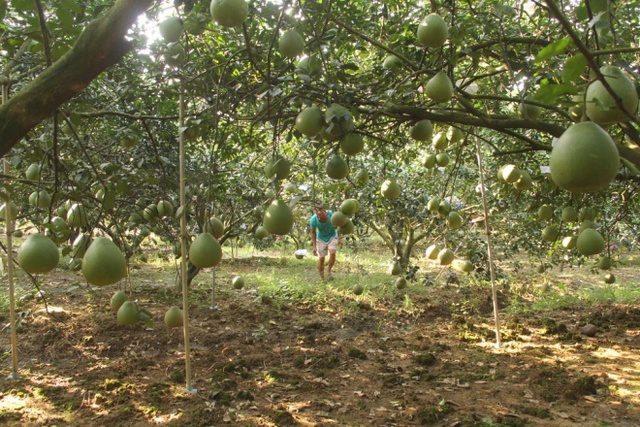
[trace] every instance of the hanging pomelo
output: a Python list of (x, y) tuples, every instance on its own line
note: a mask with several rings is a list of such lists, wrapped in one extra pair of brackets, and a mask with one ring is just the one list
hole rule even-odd
[(157, 205), (157, 211), (159, 216), (162, 217), (169, 217), (173, 216), (174, 212), (174, 208), (170, 201), (164, 200), (160, 200)]
[(30, 236), (24, 241), (18, 250), (17, 255), (17, 261), (21, 268), (26, 272), (32, 274), (45, 273), (54, 269), (58, 265), (59, 257), (59, 253), (58, 248), (52, 240), (42, 234), (38, 233)]
[(440, 265), (450, 265), (453, 261), (456, 258), (454, 254), (450, 249), (446, 248), (438, 252), (437, 258), (439, 262)]
[(337, 211), (332, 214), (331, 218), (331, 222), (334, 226), (339, 227), (341, 227), (345, 225), (349, 219), (347, 215), (340, 211)]
[(317, 77), (322, 71), (322, 63), (317, 57), (313, 56), (305, 56), (296, 64), (296, 71), (300, 74), (305, 75), (311, 77)]
[(561, 216), (563, 222), (574, 222), (578, 220), (578, 213), (576, 209), (572, 206), (565, 206), (562, 211)]
[(359, 204), (357, 200), (353, 199), (346, 199), (341, 203), (340, 207), (340, 211), (346, 215), (351, 216), (358, 212), (359, 206)]
[(245, 0), (212, 0), (210, 4), (210, 12), (215, 22), (225, 27), (235, 27), (241, 25), (248, 16), (248, 6)]
[(29, 180), (35, 181), (39, 180), (41, 171), (41, 167), (39, 163), (33, 163), (26, 169), (25, 173), (25, 177)]
[(132, 325), (138, 322), (140, 318), (138, 309), (132, 301), (128, 300), (123, 302), (123, 303), (118, 310), (116, 316), (119, 323), (123, 325)]
[(616, 145), (607, 132), (594, 122), (582, 122), (571, 125), (556, 142), (550, 154), (551, 179), (560, 187), (571, 192), (594, 192), (604, 189), (615, 177), (619, 169), (620, 159)]
[(329, 137), (337, 137), (352, 130), (354, 125), (353, 122), (353, 117), (348, 108), (336, 103), (332, 103), (325, 111), (325, 122), (327, 126), (326, 130)]
[(407, 285), (407, 281), (405, 277), (398, 277), (395, 282), (395, 285), (397, 289), (401, 290), (405, 289)]
[[(615, 100), (599, 79), (591, 83), (588, 87), (585, 94), (586, 115), (593, 121), (603, 125), (607, 125), (630, 120), (626, 113), (619, 108)], [(617, 67), (609, 65), (604, 65), (600, 70), (609, 86), (621, 101), (624, 108), (629, 114), (633, 115), (637, 112), (638, 106), (638, 94), (632, 81)]]
[(126, 262), (123, 254), (113, 241), (105, 237), (96, 237), (91, 243), (86, 251), (82, 260), (82, 273), (88, 283), (97, 286), (104, 286), (115, 283), (119, 281), (126, 276)]
[[(10, 219), (12, 220), (16, 219), (19, 213), (19, 209), (17, 205), (12, 201), (9, 206), (10, 206), (10, 210), (9, 211), (10, 215)], [(0, 221), (4, 221), (6, 218), (6, 203), (5, 203), (0, 206)]]
[(303, 37), (294, 29), (289, 29), (280, 36), (278, 45), (279, 51), (284, 57), (289, 58), (295, 58), (302, 54), (304, 49), (305, 43)]
[(342, 235), (348, 235), (354, 232), (354, 225), (350, 218), (346, 222), (343, 226), (339, 227), (339, 233)]
[(553, 208), (551, 205), (545, 204), (538, 209), (538, 218), (541, 220), (548, 220), (552, 218), (554, 213)]
[(71, 256), (78, 258), (82, 258), (86, 252), (91, 242), (91, 237), (89, 233), (80, 233), (74, 240), (72, 245), (72, 249)]
[(444, 72), (439, 72), (428, 81), (425, 87), (425, 92), (427, 96), (435, 102), (441, 103), (450, 101), (453, 95), (454, 90), (452, 82)]
[(326, 163), (325, 167), (327, 175), (328, 176), (333, 179), (338, 180), (345, 178), (349, 172), (349, 168), (347, 162), (343, 158), (338, 155), (333, 155)]
[(369, 176), (368, 172), (364, 169), (360, 169), (362, 170), (359, 170), (357, 174), (356, 173), (355, 181), (357, 185), (362, 186), (366, 185), (369, 181)]
[(440, 250), (440, 248), (435, 244), (433, 244), (426, 248), (425, 254), (427, 258), (433, 260), (437, 259), (438, 254)]
[(213, 238), (219, 239), (223, 236), (224, 232), (224, 225), (221, 220), (214, 216), (213, 216), (209, 218), (209, 224), (207, 231), (208, 231), (215, 237)]
[(273, 201), (266, 211), (264, 216), (263, 223), (264, 227), (269, 233), (279, 235), (287, 235), (292, 229), (294, 220), (292, 211), (286, 203), (281, 198)]
[(184, 48), (180, 42), (176, 42), (170, 43), (166, 46), (163, 56), (165, 60), (168, 65), (176, 66), (176, 67), (181, 65), (185, 62), (186, 56), (186, 52)]
[(353, 132), (347, 132), (340, 140), (340, 147), (343, 152), (348, 155), (354, 155), (360, 153), (364, 148), (364, 140), (360, 134)]
[[(539, 117), (542, 112), (542, 108), (536, 105), (531, 104), (523, 101), (519, 104), (517, 109), (520, 116), (525, 119), (535, 120)], [(523, 99), (526, 101), (533, 101), (533, 96), (527, 96)]]
[(67, 213), (67, 222), (70, 227), (82, 227), (87, 225), (88, 221), (85, 209), (83, 205), (79, 203), (76, 203), (71, 206)]
[(207, 268), (215, 266), (222, 260), (222, 250), (219, 243), (212, 234), (205, 232), (198, 235), (198, 236), (191, 244), (189, 250), (189, 260), (195, 267), (202, 268)]
[(128, 296), (127, 295), (124, 291), (120, 290), (121, 291), (116, 291), (112, 296), (110, 300), (110, 306), (112, 311), (117, 312), (124, 302), (129, 300)]
[(295, 127), (297, 131), (306, 136), (312, 137), (317, 135), (322, 131), (324, 124), (324, 114), (320, 108), (316, 106), (311, 106), (301, 111), (297, 116), (295, 122)]
[(600, 253), (605, 249), (605, 243), (604, 239), (600, 233), (594, 229), (590, 228), (585, 228), (580, 234), (577, 239), (576, 243), (576, 247), (579, 253), (586, 256), (593, 255)]
[(159, 23), (159, 32), (163, 39), (167, 42), (177, 42), (180, 38), (182, 31), (183, 26), (182, 22), (180, 18), (176, 16), (171, 16)]
[(424, 119), (419, 121), (410, 128), (409, 133), (410, 137), (418, 141), (427, 141), (432, 138), (433, 128), (432, 122), (428, 119)]
[(260, 240), (261, 240), (269, 236), (270, 233), (268, 232), (264, 226), (260, 225), (256, 228), (255, 233), (255, 237)]
[(383, 68), (387, 69), (391, 69), (400, 68), (402, 65), (402, 60), (396, 56), (391, 54), (386, 56), (383, 62)]
[(447, 226), (451, 229), (456, 229), (461, 227), (463, 222), (463, 220), (461, 216), (456, 212), (452, 211), (447, 214)]
[(176, 306), (171, 306), (166, 312), (164, 316), (164, 321), (167, 327), (171, 328), (180, 327), (184, 326), (184, 318), (182, 310)]
[(442, 17), (436, 14), (428, 14), (418, 26), (417, 37), (420, 42), (427, 47), (431, 47), (433, 48), (443, 46), (448, 37), (448, 25)]
[(290, 169), (291, 165), (289, 161), (280, 155), (276, 154), (268, 160), (265, 166), (265, 174), (269, 179), (275, 176), (276, 178), (281, 180), (287, 178), (290, 174)]
[(381, 188), (381, 192), (382, 196), (389, 200), (393, 200), (399, 197), (401, 192), (400, 186), (395, 179), (388, 179), (383, 182)]

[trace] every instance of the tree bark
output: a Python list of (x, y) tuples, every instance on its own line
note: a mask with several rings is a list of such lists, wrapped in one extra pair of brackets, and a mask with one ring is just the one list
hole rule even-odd
[(60, 106), (80, 93), (102, 72), (122, 59), (133, 47), (132, 43), (124, 39), (126, 34), (138, 16), (150, 7), (154, 0), (118, 0), (105, 14), (88, 24), (69, 51), (54, 64), (16, 94), (0, 108), (0, 156), (7, 154), (28, 132), (45, 119), (53, 115)]

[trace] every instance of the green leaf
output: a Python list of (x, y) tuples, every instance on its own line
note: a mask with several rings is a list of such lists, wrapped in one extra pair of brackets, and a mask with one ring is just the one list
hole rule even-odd
[(568, 58), (565, 62), (563, 69), (562, 76), (564, 81), (568, 83), (577, 81), (580, 77), (586, 70), (587, 66), (587, 62), (585, 58), (580, 52), (572, 57)]
[(571, 43), (571, 38), (563, 38), (552, 43), (541, 50), (536, 57), (535, 63), (539, 63), (562, 53)]
[(540, 102), (552, 104), (556, 102), (561, 96), (568, 94), (572, 95), (578, 93), (578, 89), (572, 84), (552, 84), (541, 86), (539, 90), (534, 94), (534, 99)]

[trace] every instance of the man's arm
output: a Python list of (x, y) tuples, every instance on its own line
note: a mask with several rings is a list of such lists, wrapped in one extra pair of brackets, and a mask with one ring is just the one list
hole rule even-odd
[(313, 254), (316, 255), (317, 255), (316, 236), (316, 229), (312, 227), (310, 232), (313, 248)]

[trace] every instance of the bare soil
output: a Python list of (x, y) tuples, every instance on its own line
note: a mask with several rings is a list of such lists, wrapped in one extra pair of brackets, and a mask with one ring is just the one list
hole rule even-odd
[[(250, 285), (240, 290), (233, 289), (222, 272), (215, 299), (218, 310), (211, 310), (208, 284), (193, 282), (189, 326), (191, 362), (187, 373), (183, 329), (169, 330), (162, 321), (166, 309), (181, 300), (172, 271), (164, 274), (165, 280), (143, 280), (158, 275), (157, 268), (149, 265), (135, 271), (132, 299), (151, 313), (154, 325), (119, 326), (108, 302), (117, 286), (93, 290), (82, 283), (77, 273), (60, 271), (48, 276), (42, 287), (47, 303), (31, 292), (19, 301), (18, 326), (19, 379), (8, 379), (12, 364), (10, 336), (6, 327), (0, 336), (0, 426), (156, 426), (533, 426), (640, 426), (640, 305), (628, 306), (605, 304), (517, 316), (500, 311), (502, 347), (497, 349), (489, 290), (479, 286), (435, 284), (424, 293), (424, 285), (416, 283), (384, 300), (357, 296), (340, 284), (341, 274), (328, 285), (333, 292), (304, 299), (286, 295), (268, 296)], [(255, 264), (234, 262), (234, 271), (253, 271)], [(598, 328), (593, 338), (580, 333), (587, 323)], [(514, 297), (502, 288), (499, 299), (505, 304)], [(563, 273), (567, 286), (583, 286)], [(2, 325), (9, 323), (8, 313), (0, 313)], [(620, 278), (633, 272), (615, 271)], [(22, 278), (18, 286), (31, 286)]]

